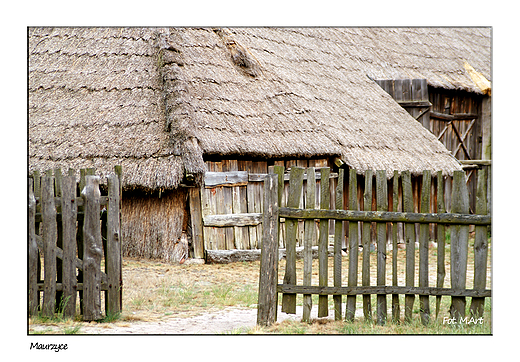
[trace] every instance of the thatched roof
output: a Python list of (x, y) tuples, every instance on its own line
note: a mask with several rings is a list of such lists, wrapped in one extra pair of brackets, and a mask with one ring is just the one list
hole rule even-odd
[[(453, 34), (465, 34), (454, 39), (470, 51), (443, 60), (441, 50), (432, 51), (428, 45), (417, 48), (414, 58), (411, 45), (395, 48), (403, 53), (393, 61), (389, 53), (394, 45), (385, 42), (385, 37), (374, 39), (375, 35), (387, 34), (429, 34), (425, 39), (435, 39), (434, 29), (406, 29), (258, 28), (219, 29), (56, 28), (31, 29), (29, 35), (29, 169), (96, 167), (102, 173), (111, 171), (115, 163), (123, 166), (125, 187), (168, 188), (177, 187), (186, 172), (197, 175), (199, 182), (204, 169), (202, 155), (241, 156), (274, 158), (291, 157), (341, 156), (347, 164), (361, 171), (366, 169), (407, 170), (418, 173), (425, 169), (449, 173), (461, 167), (440, 142), (417, 122), (370, 78), (396, 78), (390, 74), (397, 69), (400, 76), (426, 78), (446, 88), (457, 87), (477, 92), (455, 60), (465, 58), (476, 70), (489, 78), (489, 66), (485, 70), (485, 51), (489, 52), (489, 36), (482, 30), (453, 29)], [(443, 36), (439, 49), (449, 48), (450, 29), (437, 29)], [(488, 47), (479, 52), (481, 38), (486, 38)], [(417, 60), (422, 51), (426, 54), (422, 63)], [(388, 37), (390, 43), (398, 40)]]

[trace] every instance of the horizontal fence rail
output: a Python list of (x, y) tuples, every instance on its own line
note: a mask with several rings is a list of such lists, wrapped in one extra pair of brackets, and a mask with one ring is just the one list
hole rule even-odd
[[(66, 317), (74, 317), (77, 313), (76, 307), (79, 293), (79, 312), (85, 321), (99, 320), (103, 318), (101, 293), (104, 292), (105, 314), (115, 314), (121, 312), (122, 300), (122, 281), (120, 213), (121, 191), (120, 185), (121, 168), (116, 166), (114, 173), (107, 177), (107, 196), (101, 196), (99, 176), (94, 176), (95, 169), (81, 169), (79, 183), (76, 182), (75, 170), (69, 169), (68, 175), (62, 175), (61, 169), (49, 170), (42, 176), (36, 170), (29, 179), (29, 195), (28, 276), (28, 309), (30, 317), (40, 314), (53, 318), (57, 312)], [(100, 268), (104, 260), (104, 269)]]
[[(318, 317), (328, 316), (328, 296), (333, 295), (335, 319), (354, 320), (358, 295), (362, 296), (364, 320), (374, 320), (382, 326), (388, 320), (387, 309), (391, 309), (391, 320), (399, 322), (403, 312), (406, 323), (412, 320), (416, 295), (418, 299), (421, 322), (427, 326), (431, 318), (430, 297), (436, 297), (435, 317), (439, 314), (441, 297), (451, 297), (450, 316), (458, 319), (465, 316), (466, 298), (471, 298), (470, 314), (482, 318), (485, 298), (491, 298), (493, 292), (485, 287), (489, 282), (488, 265), (488, 228), (492, 222), (487, 207), (487, 169), (479, 170), (476, 214), (469, 214), (467, 182), (462, 171), (456, 171), (450, 184), (450, 195), (446, 194), (444, 188), (445, 179), (442, 174), (425, 171), (421, 177), (412, 178), (410, 172), (394, 172), (393, 177), (387, 178), (385, 171), (367, 171), (361, 176), (354, 170), (339, 169), (333, 188), (327, 181), (330, 169), (320, 168), (321, 183), (317, 187), (315, 169), (291, 167), (286, 206), (280, 207), (284, 181), (287, 177), (282, 166), (271, 167), (265, 181), (264, 209), (258, 316), (258, 325), (269, 325), (276, 321), (277, 293), (282, 293), (282, 312), (296, 313), (296, 295), (303, 295), (303, 321), (309, 321), (312, 304), (311, 294), (318, 295)], [(279, 242), (280, 220), (285, 220), (286, 264), (282, 283), (278, 278), (278, 258), (273, 258)], [(303, 277), (297, 278), (296, 261), (297, 238), (303, 238)], [(317, 242), (319, 267), (317, 285), (312, 283), (312, 248)], [(468, 255), (471, 248), (474, 254), (473, 289), (467, 289)], [(431, 276), (429, 247), (433, 240), (436, 246), (436, 272)], [(332, 246), (333, 275), (329, 275), (329, 250)], [(469, 247), (470, 225), (474, 233), (474, 247)], [(445, 200), (451, 199), (451, 212), (446, 212)], [(377, 296), (376, 309), (372, 309), (371, 295)], [(398, 268), (398, 254), (405, 265)], [(404, 295), (404, 306), (400, 305), (399, 295)], [(448, 274), (450, 287), (444, 287)], [(346, 276), (341, 265), (346, 262)], [(451, 240), (445, 239), (448, 229)], [(341, 296), (347, 296), (345, 305)], [(429, 284), (436, 278), (435, 286)], [(386, 296), (391, 296), (389, 305)]]

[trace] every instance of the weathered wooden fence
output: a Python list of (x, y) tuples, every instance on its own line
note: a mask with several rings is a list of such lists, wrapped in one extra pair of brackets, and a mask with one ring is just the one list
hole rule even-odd
[[(311, 294), (318, 294), (318, 318), (329, 314), (328, 296), (333, 294), (335, 319), (343, 319), (342, 296), (346, 295), (346, 320), (354, 321), (357, 295), (362, 295), (364, 319), (372, 320), (371, 295), (377, 295), (376, 320), (378, 324), (385, 324), (388, 315), (387, 296), (391, 295), (392, 320), (399, 321), (402, 313), (398, 295), (405, 295), (404, 308), (404, 321), (411, 321), (415, 295), (419, 296), (421, 322), (427, 324), (430, 319), (430, 296), (436, 296), (436, 315), (438, 315), (441, 296), (451, 296), (450, 315), (457, 319), (465, 315), (466, 297), (472, 297), (470, 311), (478, 319), (483, 313), (485, 297), (491, 297), (491, 290), (485, 288), (488, 278), (488, 247), (487, 228), (491, 223), (486, 200), (486, 169), (480, 170), (478, 176), (477, 214), (469, 214), (468, 193), (464, 172), (456, 171), (453, 178), (451, 214), (445, 212), (442, 173), (432, 175), (430, 171), (424, 171), (419, 199), (419, 212), (414, 212), (414, 196), (410, 172), (394, 173), (392, 183), (387, 179), (385, 171), (375, 171), (375, 188), (373, 188), (373, 171), (365, 172), (364, 202), (361, 208), (356, 197), (348, 197), (348, 210), (344, 206), (344, 182), (348, 182), (348, 194), (356, 195), (358, 190), (356, 171), (351, 169), (345, 181), (344, 170), (340, 169), (335, 192), (335, 210), (329, 210), (330, 200), (328, 176), (331, 170), (321, 167), (321, 195), (319, 205), (315, 204), (316, 184), (315, 169), (292, 167), (290, 171), (289, 192), (286, 207), (280, 207), (284, 169), (275, 165), (265, 180), (262, 251), (259, 289), (258, 324), (268, 325), (276, 321), (278, 293), (282, 293), (282, 312), (296, 313), (296, 294), (303, 294), (303, 321), (309, 321), (312, 304)], [(304, 221), (303, 283), (298, 286), (296, 271), (296, 237), (299, 220)], [(278, 242), (281, 218), (285, 218), (286, 266), (282, 284), (278, 284)], [(429, 246), (432, 227), (436, 228), (437, 256), (436, 285), (430, 287), (429, 262)], [(397, 227), (401, 223), (403, 227), (405, 250), (405, 282), (398, 283), (398, 244)], [(466, 288), (470, 225), (475, 225), (474, 248), (474, 280), (472, 289)], [(318, 285), (311, 285), (312, 267), (311, 245), (318, 237), (319, 278)], [(328, 256), (330, 219), (334, 221), (333, 285), (329, 285)], [(371, 236), (375, 234), (377, 269), (376, 285), (371, 285)], [(391, 283), (387, 283), (387, 247), (389, 239), (392, 246)], [(342, 275), (342, 248), (346, 243), (348, 256), (348, 274)], [(447, 250), (450, 256), (450, 287), (445, 287)], [(448, 246), (445, 239), (446, 229), (449, 225), (451, 240)], [(371, 209), (374, 189), (376, 202), (375, 210)], [(300, 205), (302, 194), (306, 196), (304, 209)], [(303, 182), (305, 172), (307, 184), (303, 194)], [(418, 273), (415, 266), (417, 252), (419, 258)], [(418, 248), (416, 252), (416, 230), (418, 230)], [(394, 193), (389, 206), (389, 192)], [(430, 212), (434, 201), (436, 213)], [(437, 187), (432, 199), (432, 186)], [(357, 268), (361, 260), (361, 274)], [(348, 242), (344, 241), (348, 230)]]
[[(76, 183), (75, 171), (70, 169), (67, 175), (63, 176), (60, 169), (47, 171), (41, 178), (37, 171), (29, 178), (29, 194), (28, 276), (28, 305), (29, 315), (36, 315), (40, 312), (46, 316), (53, 317), (56, 312), (62, 312), (65, 317), (74, 317), (76, 313), (77, 297), (79, 291), (80, 313), (85, 321), (99, 320), (103, 318), (101, 299), (104, 291), (105, 314), (114, 314), (121, 311), (122, 303), (122, 285), (120, 225), (120, 186), (121, 168), (116, 165), (115, 172), (107, 177), (108, 196), (101, 196), (100, 187), (100, 178), (94, 175), (94, 169), (81, 170), (80, 184)], [(102, 261), (105, 267), (102, 272)]]

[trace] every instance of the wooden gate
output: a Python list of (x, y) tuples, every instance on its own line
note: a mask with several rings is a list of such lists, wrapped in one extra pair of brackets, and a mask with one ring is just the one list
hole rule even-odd
[[(405, 295), (404, 320), (411, 322), (415, 295), (419, 295), (421, 322), (428, 325), (430, 318), (430, 296), (436, 296), (436, 314), (438, 316), (441, 296), (451, 296), (450, 314), (454, 318), (464, 318), (466, 297), (472, 297), (470, 312), (474, 318), (482, 318), (485, 297), (491, 297), (490, 278), (488, 271), (488, 246), (487, 227), (491, 222), (486, 200), (486, 170), (480, 170), (478, 181), (477, 215), (470, 215), (466, 182), (463, 171), (455, 171), (452, 198), (452, 213), (445, 213), (443, 173), (432, 175), (430, 171), (424, 171), (419, 202), (421, 212), (414, 212), (414, 198), (410, 172), (395, 173), (390, 191), (385, 171), (375, 172), (376, 210), (371, 210), (372, 202), (364, 202), (364, 211), (360, 210), (357, 197), (349, 198), (347, 211), (343, 207), (344, 170), (340, 169), (335, 196), (335, 210), (329, 210), (328, 184), (323, 177), (328, 174), (328, 169), (322, 169), (321, 197), (319, 206), (313, 202), (316, 189), (314, 168), (291, 168), (287, 207), (279, 207), (282, 189), (279, 184), (283, 178), (283, 167), (274, 167), (273, 174), (266, 176), (263, 221), (264, 228), (262, 247), (257, 324), (268, 325), (276, 321), (278, 293), (282, 293), (282, 312), (296, 313), (296, 294), (303, 294), (303, 321), (309, 321), (312, 304), (311, 294), (318, 294), (318, 317), (328, 316), (328, 296), (333, 294), (335, 319), (343, 319), (342, 296), (347, 294), (345, 319), (353, 321), (356, 309), (356, 295), (363, 295), (363, 313), (366, 320), (372, 320), (372, 307), (370, 295), (377, 295), (376, 318), (378, 325), (387, 321), (387, 295), (391, 295), (392, 320), (400, 322), (401, 308), (398, 295)], [(278, 284), (278, 253), (279, 223), (281, 218), (285, 218), (286, 240), (286, 264), (283, 284)], [(298, 279), (296, 272), (296, 233), (299, 220), (304, 220), (304, 238), (303, 278)], [(429, 274), (429, 224), (437, 228), (437, 272), (435, 276)], [(473, 289), (467, 287), (469, 225), (475, 225)], [(319, 220), (318, 235), (319, 285), (312, 285), (312, 263), (311, 246), (316, 233), (315, 220)], [(374, 284), (370, 277), (371, 240), (372, 228), (376, 235), (377, 276)], [(331, 219), (334, 223), (332, 287), (329, 281), (328, 257), (329, 233), (328, 224)], [(372, 170), (365, 173), (364, 200), (372, 200)], [(398, 252), (405, 253), (405, 281), (398, 282)], [(357, 184), (356, 170), (350, 170), (348, 177), (348, 193), (356, 196)], [(398, 251), (397, 228), (400, 224), (404, 225), (405, 250)], [(348, 267), (347, 276), (342, 276), (342, 245), (347, 244)], [(299, 207), (305, 172), (307, 176), (306, 194), (310, 201), (306, 203), (306, 208)], [(348, 222), (348, 241), (344, 242), (343, 222)], [(387, 278), (387, 260), (391, 258), (391, 282)], [(415, 224), (419, 224), (419, 244), (416, 252), (416, 231)], [(449, 249), (445, 238), (447, 226), (450, 232)], [(436, 213), (430, 213), (431, 201), (435, 201)], [(392, 249), (387, 251), (387, 242), (390, 238)], [(417, 253), (419, 262), (418, 272), (415, 265)], [(430, 285), (431, 278), (436, 279), (435, 287)], [(402, 203), (399, 202), (399, 190), (402, 190)], [(389, 204), (389, 194), (396, 195)], [(362, 270), (357, 272), (361, 260)], [(432, 194), (432, 184), (436, 192)], [(450, 262), (446, 263), (448, 253)]]

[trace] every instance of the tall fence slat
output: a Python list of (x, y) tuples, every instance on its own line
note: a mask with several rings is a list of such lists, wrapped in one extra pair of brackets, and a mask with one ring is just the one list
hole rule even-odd
[[(377, 223), (377, 285), (380, 286), (386, 285), (386, 244), (387, 240), (386, 229), (386, 223)], [(386, 171), (382, 170), (376, 171), (376, 180), (377, 190), (376, 194), (377, 202), (377, 211), (387, 211), (388, 207), (388, 197), (387, 186)], [(385, 324), (387, 319), (387, 301), (386, 294), (377, 294), (377, 323), (381, 325)]]
[[(397, 287), (398, 283), (398, 224), (393, 222), (392, 227), (392, 285)], [(393, 185), (392, 204), (392, 211), (398, 211), (399, 203), (399, 172), (394, 170), (393, 180), (392, 187)], [(392, 320), (395, 324), (400, 322), (400, 315), (399, 294), (392, 294)]]
[[(445, 268), (445, 224), (437, 224), (437, 282), (436, 286), (441, 289), (444, 285), (444, 281), (446, 273)], [(446, 211), (444, 197), (444, 182), (442, 174), (442, 170), (437, 173), (437, 213), (443, 213)], [(439, 314), (440, 308), (440, 304), (442, 296), (436, 296), (436, 317), (437, 319)]]
[(43, 310), (43, 315), (50, 317), (54, 316), (55, 309), (56, 285), (56, 247), (57, 235), (56, 214), (54, 194), (54, 178), (47, 172), (42, 179), (41, 202), (43, 229), (42, 235), (43, 239), (44, 269), (44, 287)]
[[(284, 284), (296, 285), (296, 236), (298, 224), (298, 219), (286, 219), (286, 269), (284, 279)], [(287, 203), (287, 207), (298, 208), (300, 204), (300, 198), (302, 190), (304, 169), (299, 167), (291, 167), (289, 186), (289, 193)], [(282, 299), (282, 312), (293, 314), (296, 314), (296, 294), (283, 294)]]
[[(371, 224), (368, 222), (363, 222), (362, 238), (363, 248), (362, 275), (362, 286), (370, 286), (370, 261), (371, 239)], [(373, 171), (368, 169), (365, 173), (364, 207), (364, 211), (371, 211), (372, 203), (372, 191)], [(363, 310), (365, 321), (372, 321), (371, 302), (371, 296), (368, 294), (363, 295)]]
[(77, 248), (76, 243), (76, 222), (77, 216), (76, 193), (76, 182), (74, 176), (67, 176), (62, 179), (61, 185), (62, 197), (61, 201), (62, 221), (62, 231), (63, 235), (62, 239), (63, 247), (63, 277), (62, 281), (63, 285), (63, 315), (66, 317), (72, 317), (75, 315), (77, 294), (77, 289), (76, 268), (75, 264)]
[[(57, 213), (61, 213), (61, 199), (62, 193), (61, 188), (62, 180), (63, 174), (62, 176), (61, 168), (55, 168), (54, 171), (55, 193), (55, 197), (60, 198), (60, 201), (56, 205)], [(62, 221), (57, 219), (57, 239), (56, 244), (57, 248), (63, 249), (63, 237)], [(63, 294), (63, 290), (56, 290), (56, 312), (60, 313), (59, 312), (63, 310), (64, 304), (65, 302)], [(57, 257), (56, 262), (56, 268), (57, 276), (56, 283), (63, 283), (63, 263), (61, 259)]]
[[(334, 246), (334, 286), (339, 288), (342, 284), (342, 251), (343, 229), (343, 222), (336, 219), (335, 223)], [(338, 175), (338, 180), (336, 188), (335, 201), (335, 208), (338, 210), (343, 208), (343, 199), (344, 177), (344, 169), (340, 169)], [(334, 302), (335, 320), (342, 320), (342, 296), (340, 295), (333, 296)]]
[(268, 174), (264, 181), (264, 197), (263, 234), (261, 248), (262, 248), (259, 281), (258, 305), (257, 324), (267, 326), (276, 322), (277, 315), (278, 299), (277, 287), (278, 279), (278, 246), (279, 240), (278, 193), (278, 175), (274, 174)]
[[(467, 259), (468, 253), (469, 225), (454, 225), (450, 227), (451, 231), (451, 287), (454, 289), (465, 289), (466, 283)], [(469, 211), (469, 198), (464, 171), (454, 171), (452, 195), (452, 213), (462, 213), (467, 214)], [(458, 321), (465, 316), (465, 310), (466, 302), (465, 297), (452, 297), (452, 302), (450, 308), (450, 315)]]
[[(351, 221), (349, 224), (349, 247), (348, 251), (349, 259), (348, 286), (357, 286), (358, 264), (358, 252), (359, 248), (358, 233), (358, 222)], [(357, 191), (357, 174), (355, 169), (351, 169), (349, 175), (349, 210), (358, 210)], [(356, 304), (356, 295), (347, 295), (346, 320), (350, 321), (354, 321)]]
[(36, 207), (36, 201), (33, 190), (33, 179), (29, 179), (29, 187), (28, 200), (29, 204), (28, 213), (29, 226), (28, 231), (29, 232), (28, 239), (28, 267), (29, 271), (28, 280), (29, 296), (28, 300), (29, 306), (29, 315), (32, 316), (36, 315), (38, 310), (39, 304), (38, 277), (38, 268), (39, 254), (36, 239), (35, 225)]
[[(415, 263), (415, 225), (410, 223), (405, 223), (405, 231), (406, 261), (405, 278), (407, 287), (414, 287)], [(404, 212), (414, 212), (414, 204), (412, 187), (411, 182), (411, 175), (409, 171), (404, 171), (402, 174), (403, 200), (403, 206)], [(407, 294), (405, 297), (405, 321), (410, 322), (412, 321), (412, 315), (415, 296), (414, 294)]]
[[(319, 269), (319, 286), (328, 286), (328, 243), (329, 223), (329, 219), (321, 219), (319, 225), (319, 238), (318, 247)], [(330, 209), (330, 178), (329, 180), (330, 172), (330, 168), (322, 168), (321, 171), (320, 209)], [(320, 295), (318, 299), (318, 317), (324, 317), (328, 316), (328, 295)]]
[(121, 307), (119, 295), (122, 287), (122, 270), (120, 229), (119, 210), (119, 203), (120, 199), (119, 188), (119, 177), (115, 174), (108, 175), (108, 203), (107, 226), (107, 234), (106, 271), (108, 278), (107, 307), (107, 313), (115, 314), (121, 312)]
[[(474, 289), (485, 289), (486, 285), (487, 265), (488, 246), (487, 235), (487, 226), (476, 226), (475, 229), (474, 256)], [(484, 215), (488, 213), (487, 206), (487, 178), (489, 177), (487, 174), (487, 167), (478, 171), (476, 206), (476, 213)], [(471, 302), (470, 309), (470, 313), (476, 318), (480, 318), (483, 316), (484, 308), (484, 298), (473, 297)]]
[(84, 239), (84, 253), (83, 257), (84, 277), (83, 287), (84, 297), (84, 306), (83, 319), (86, 321), (98, 320), (102, 318), (101, 309), (101, 259), (103, 254), (102, 249), (101, 227), (99, 220), (100, 201), (99, 182), (99, 177), (95, 176), (86, 176), (86, 185), (82, 192), (82, 196), (84, 199), (85, 213), (83, 229)]
[[(303, 260), (304, 264), (303, 269), (303, 284), (307, 286), (311, 286), (312, 276), (312, 247), (315, 234), (315, 222), (311, 219), (306, 219), (304, 225), (304, 243)], [(315, 207), (316, 184), (315, 167), (311, 167), (307, 169), (306, 205), (306, 209), (314, 209)], [(312, 307), (312, 295), (306, 293), (303, 297), (303, 314), (302, 321), (306, 322), (310, 322), (310, 315)]]
[[(420, 224), (419, 247), (419, 287), (429, 287), (429, 263), (428, 259), (429, 243), (429, 224)], [(421, 196), (420, 209), (422, 213), (426, 213), (430, 212), (431, 171), (424, 170), (423, 172)], [(430, 316), (429, 297), (428, 295), (419, 295), (420, 305), (421, 323), (425, 325), (429, 323)]]

